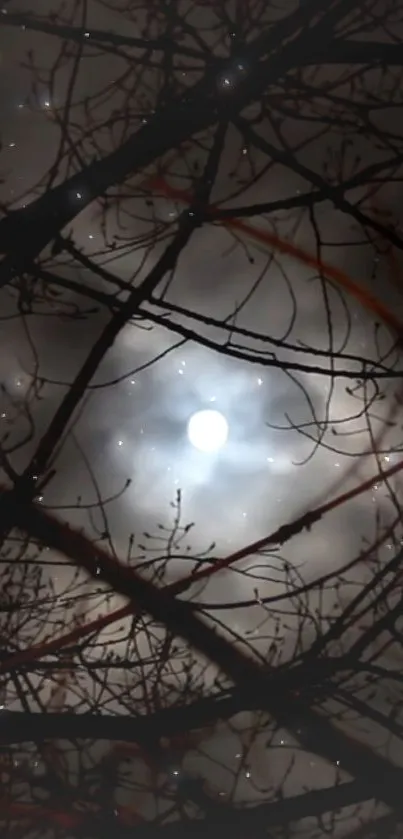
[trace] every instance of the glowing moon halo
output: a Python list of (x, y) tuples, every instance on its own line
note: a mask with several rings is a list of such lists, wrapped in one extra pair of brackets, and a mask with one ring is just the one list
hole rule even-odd
[(187, 430), (189, 440), (196, 449), (205, 452), (214, 452), (219, 450), (225, 445), (228, 435), (228, 423), (224, 416), (219, 412), (215, 410), (202, 410), (193, 414), (189, 421)]

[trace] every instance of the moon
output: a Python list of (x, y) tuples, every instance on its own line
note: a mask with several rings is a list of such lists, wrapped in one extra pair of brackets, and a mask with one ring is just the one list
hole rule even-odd
[(220, 412), (213, 410), (202, 410), (193, 414), (188, 423), (188, 438), (192, 445), (199, 450), (205, 452), (215, 452), (222, 448), (226, 443), (228, 436), (228, 424), (226, 419)]

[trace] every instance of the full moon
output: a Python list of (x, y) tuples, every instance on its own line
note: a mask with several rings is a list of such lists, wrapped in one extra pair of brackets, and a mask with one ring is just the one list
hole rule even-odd
[(225, 418), (220, 412), (213, 410), (204, 410), (196, 413), (190, 418), (188, 425), (188, 437), (193, 446), (201, 451), (208, 452), (212, 452), (217, 451), (225, 445), (228, 435), (228, 424)]

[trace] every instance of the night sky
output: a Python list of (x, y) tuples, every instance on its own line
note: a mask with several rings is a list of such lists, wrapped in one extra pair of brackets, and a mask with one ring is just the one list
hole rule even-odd
[[(142, 553), (143, 532), (158, 536), (158, 524), (169, 525), (176, 512), (170, 505), (181, 491), (183, 524), (196, 523), (185, 540), (197, 552), (214, 542), (213, 555), (221, 555), (266, 535), (281, 524), (377, 471), (375, 458), (359, 456), (370, 448), (371, 433), (385, 432), (380, 458), (391, 466), (401, 451), (399, 429), (383, 427), (400, 386), (399, 380), (381, 383), (385, 397), (375, 402), (367, 420), (362, 412), (362, 390), (354, 392), (355, 379), (294, 371), (228, 357), (146, 320), (126, 325), (101, 366), (75, 417), (74, 427), (51, 464), (56, 473), (38, 500), (92, 535), (104, 527), (99, 510), (78, 510), (75, 503), (97, 504), (97, 491), (107, 500), (108, 526), (118, 555), (125, 556), (130, 534), (135, 534), (138, 555)], [(349, 357), (335, 362), (344, 371), (360, 370), (360, 359), (373, 360), (393, 347), (393, 335), (333, 282), (325, 285), (315, 272), (291, 258), (234, 238), (225, 227), (207, 225), (196, 231), (181, 258), (164, 300), (218, 320), (231, 320), (240, 326), (290, 343), (290, 351), (266, 346), (266, 355), (329, 369), (328, 348)], [(19, 319), (15, 295), (7, 288), (1, 290), (2, 321), (0, 339), (1, 420), (7, 446), (17, 446), (11, 460), (17, 470), (24, 468), (67, 388), (110, 315), (93, 300), (67, 291), (36, 307), (37, 315)], [(74, 56), (63, 63), (51, 82), (49, 73), (61, 47), (58, 39), (12, 26), (2, 29), (0, 99), (2, 116), (1, 201), (12, 209), (28, 204), (44, 191), (48, 174), (57, 154), (66, 88)], [(141, 175), (125, 186), (123, 228), (118, 229), (114, 207), (103, 214), (100, 201), (87, 207), (65, 231), (77, 247), (122, 280), (138, 282), (154, 264), (166, 243), (151, 247), (131, 246), (136, 236), (149, 235), (156, 221), (167, 234), (184, 206), (163, 196), (146, 203), (140, 192)], [(308, 581), (347, 562), (375, 537), (378, 516), (390, 522), (391, 510), (383, 488), (376, 488), (335, 512), (286, 547), (281, 555), (296, 566), (301, 577)], [(324, 202), (316, 214), (322, 241), (321, 259), (341, 269), (397, 310), (401, 304), (399, 293), (389, 281), (387, 262), (378, 259), (356, 224)], [(115, 85), (126, 62), (102, 54), (81, 59), (73, 92), (75, 124), (70, 135), (82, 144), (80, 153), (88, 163), (95, 151), (85, 139), (82, 100), (91, 95), (91, 118), (100, 124), (107, 114), (114, 114), (133, 83), (134, 71), (128, 76), (125, 93)], [(218, 575), (195, 597), (211, 605), (253, 599), (257, 584), (261, 598), (282, 590), (282, 573), (273, 562), (255, 574), (256, 558), (241, 565), (249, 574)], [(231, 128), (211, 201), (223, 200), (251, 178), (251, 152), (235, 129)], [(231, 201), (235, 205), (285, 198), (307, 188), (303, 180), (278, 164)], [(303, 145), (301, 156), (306, 166), (333, 166), (340, 143), (337, 133), (311, 139), (309, 123), (289, 117), (284, 126), (285, 136)], [(229, 425), (228, 441), (219, 451), (206, 453), (193, 448), (187, 436), (188, 421), (195, 412), (207, 409), (221, 411)], [(276, 232), (314, 253), (316, 235), (306, 212), (296, 211), (276, 215)], [(68, 256), (45, 253), (42, 265), (62, 276), (110, 292), (111, 285), (70, 264)], [(137, 24), (109, 11), (102, 3), (89, 2), (87, 25), (135, 34)], [(258, 630), (263, 612), (258, 608), (214, 612), (241, 634)], [(362, 154), (367, 166), (379, 152), (352, 132), (349, 159)], [(396, 181), (377, 196), (382, 205), (395, 212), (401, 201), (401, 185)], [(98, 149), (106, 153), (127, 129), (116, 122), (115, 131), (97, 130)], [(181, 321), (210, 340), (223, 340), (225, 332), (187, 319)], [(202, 168), (205, 152), (186, 149), (179, 173), (196, 159)], [(190, 560), (172, 561), (167, 580), (182, 575)], [(58, 7), (49, 0), (35, 0), (37, 15)], [(27, 51), (31, 50), (38, 70), (34, 92)], [(165, 307), (144, 304), (143, 310), (162, 315)], [(23, 2), (4, 5), (10, 14), (24, 8)], [(287, 646), (295, 617), (282, 630)], [(253, 153), (253, 167), (262, 166), (264, 156)], [(67, 579), (59, 568), (56, 583), (63, 588)], [(328, 426), (317, 447), (318, 426)], [(269, 768), (260, 766), (262, 785)], [(150, 70), (151, 102), (155, 82)], [(367, 399), (376, 394), (369, 382)], [(117, 249), (107, 248), (116, 235)], [(67, 174), (62, 163), (58, 179)], [(80, 167), (74, 159), (69, 172)], [(108, 97), (100, 94), (109, 85)]]

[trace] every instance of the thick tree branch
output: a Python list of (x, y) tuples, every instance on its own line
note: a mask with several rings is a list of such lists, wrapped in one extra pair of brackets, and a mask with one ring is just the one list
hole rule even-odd
[(139, 826), (136, 830), (136, 839), (150, 839), (154, 837), (164, 839), (188, 839), (189, 835), (193, 837), (216, 837), (222, 839), (223, 831), (230, 829), (230, 835), (244, 839), (245, 835), (258, 839), (267, 839), (267, 828), (288, 824), (310, 816), (317, 816), (367, 800), (372, 797), (365, 780), (361, 780), (339, 785), (326, 789), (310, 791), (294, 797), (286, 798), (266, 804), (241, 809), (224, 806), (218, 806), (211, 800), (210, 813), (204, 819), (168, 823), (159, 827), (152, 823)]
[(310, 57), (303, 59), (301, 63), (308, 65), (321, 65), (338, 64), (347, 65), (368, 64), (371, 68), (377, 65), (390, 66), (403, 66), (403, 55), (400, 43), (385, 43), (374, 41), (356, 41), (352, 39), (339, 39), (332, 42), (325, 50), (319, 44)]
[[(94, 546), (80, 533), (67, 527), (32, 504), (27, 506), (21, 505), (18, 514), (18, 525), (42, 542), (72, 559), (92, 577), (98, 581), (102, 580), (141, 609), (146, 610), (156, 620), (165, 624), (173, 634), (181, 636), (211, 661), (237, 685), (240, 692), (253, 698), (259, 695), (262, 707), (275, 718), (278, 724), (288, 728), (305, 749), (316, 753), (335, 764), (338, 760), (343, 769), (357, 778), (365, 776), (370, 790), (387, 804), (399, 810), (403, 807), (400, 791), (401, 771), (389, 761), (348, 736), (299, 697), (297, 702), (290, 693), (291, 683), (283, 684), (280, 692), (273, 669), (264, 670), (250, 658), (248, 658), (194, 614), (190, 605), (171, 596), (114, 559), (98, 546)], [(288, 677), (294, 677), (292, 669)]]
[(35, 18), (29, 13), (8, 13), (0, 19), (0, 26), (6, 27), (10, 26), (47, 34), (58, 38), (92, 46), (98, 46), (102, 44), (127, 47), (144, 51), (171, 52), (200, 60), (203, 56), (200, 51), (184, 46), (162, 36), (155, 39), (141, 38), (105, 31), (91, 27), (88, 29), (54, 23), (47, 19)]
[[(222, 89), (222, 81), (215, 68), (207, 70), (204, 78), (172, 103), (158, 109), (142, 127), (116, 150), (101, 160), (94, 161), (83, 170), (49, 191), (25, 208), (11, 212), (0, 223), (0, 249), (6, 256), (0, 266), (0, 286), (9, 282), (11, 278), (24, 269), (81, 211), (115, 184), (119, 183), (152, 163), (172, 148), (177, 148), (195, 134), (215, 125), (219, 114), (224, 119), (232, 119), (249, 103), (258, 100), (268, 84), (274, 82), (298, 62), (301, 56), (308, 54), (317, 39), (327, 42), (332, 40), (332, 27), (349, 13), (351, 5), (347, 0), (342, 0), (334, 5), (333, 9), (309, 29), (307, 25), (310, 19), (314, 20), (321, 8), (317, 0), (307, 0), (303, 6), (258, 37), (252, 44), (245, 46), (227, 62), (229, 72), (239, 63), (248, 65), (248, 73), (240, 76), (229, 98)], [(262, 56), (275, 52), (270, 58), (262, 61)], [(224, 75), (226, 67), (225, 62), (222, 69)], [(279, 49), (287, 37), (287, 42)]]
[(369, 363), (364, 362), (358, 370), (350, 370), (333, 366), (325, 367), (318, 365), (303, 364), (303, 362), (278, 359), (272, 351), (266, 354), (255, 353), (250, 349), (237, 346), (228, 341), (220, 343), (215, 340), (202, 335), (194, 330), (176, 322), (157, 315), (142, 307), (139, 311), (149, 320), (188, 340), (196, 342), (220, 354), (259, 365), (263, 367), (297, 371), (298, 372), (319, 374), (333, 379), (342, 378), (353, 380), (359, 379), (363, 381), (378, 379), (400, 379), (403, 371), (390, 369), (383, 371), (375, 368), (370, 361), (371, 369), (365, 369)]

